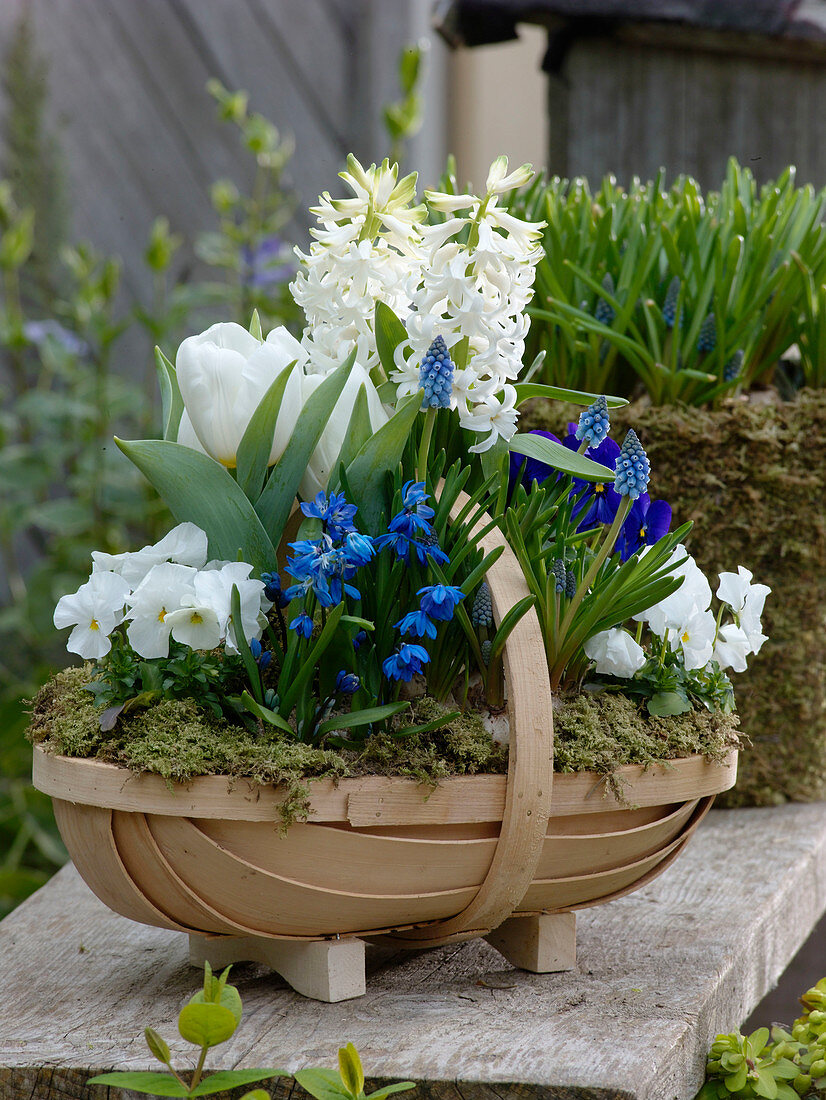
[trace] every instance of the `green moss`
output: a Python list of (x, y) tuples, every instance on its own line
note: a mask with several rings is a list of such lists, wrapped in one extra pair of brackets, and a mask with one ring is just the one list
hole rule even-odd
[[(639, 403), (613, 413), (613, 436), (620, 439), (626, 427), (634, 425), (652, 462), (651, 493), (672, 503), (675, 524), (695, 520), (687, 545), (716, 588), (715, 573), (742, 565), (752, 570), (756, 581), (772, 586), (762, 622), (769, 639), (744, 673), (733, 677), (742, 728), (749, 736), (753, 747), (741, 757), (737, 787), (723, 799), (730, 805), (765, 804), (826, 799), (826, 513), (823, 504), (823, 487), (826, 483), (826, 392), (803, 390), (790, 402), (781, 402), (768, 392), (730, 401), (718, 411), (677, 406), (654, 409)], [(523, 430), (539, 427), (562, 431), (573, 410), (535, 401), (520, 425)]]

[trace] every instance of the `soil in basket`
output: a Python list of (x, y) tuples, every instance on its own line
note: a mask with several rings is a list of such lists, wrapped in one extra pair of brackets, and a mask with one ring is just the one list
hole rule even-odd
[[(396, 739), (387, 735), (372, 736), (358, 749), (317, 748), (284, 739), (277, 731), (256, 734), (215, 717), (189, 700), (164, 701), (121, 718), (114, 729), (104, 733), (99, 726), (100, 711), (83, 685), (90, 681), (90, 666), (64, 670), (40, 690), (33, 703), (30, 739), (56, 754), (97, 759), (136, 771), (157, 773), (169, 781), (186, 781), (198, 775), (223, 774), (265, 783), (284, 783), (292, 793), (284, 808), (285, 822), (304, 817), (308, 806), (307, 778), (345, 778), (368, 774), (411, 776), (431, 785), (448, 776), (506, 772), (508, 747), (493, 740), (480, 715), (470, 712), (435, 731)], [(643, 716), (634, 702), (622, 696), (609, 693), (556, 699), (554, 709), (555, 770), (566, 772), (592, 770), (607, 776), (618, 797), (623, 794), (610, 779), (615, 770), (625, 764), (647, 765), (696, 753), (721, 762), (737, 741), (737, 717), (696, 710), (678, 718), (652, 719)], [(430, 721), (449, 712), (433, 699), (424, 696), (413, 701), (411, 711), (404, 714), (405, 725)]]

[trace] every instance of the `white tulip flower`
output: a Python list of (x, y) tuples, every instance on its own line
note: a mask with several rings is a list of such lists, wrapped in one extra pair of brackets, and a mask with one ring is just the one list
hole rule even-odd
[(127, 627), (127, 637), (133, 650), (145, 659), (168, 657), (171, 626), (170, 613), (180, 609), (184, 601), (195, 596), (194, 579), (197, 573), (196, 569), (186, 566), (164, 562), (153, 567), (127, 600), (130, 607), (127, 617), (130, 621)]
[(73, 594), (65, 595), (59, 600), (54, 613), (54, 624), (58, 629), (74, 626), (67, 642), (67, 649), (86, 659), (100, 660), (111, 649), (110, 632), (123, 620), (125, 603), (131, 587), (124, 578), (110, 571), (100, 571), (92, 574), (87, 582)]
[(684, 665), (687, 671), (704, 668), (711, 658), (713, 653), (716, 629), (716, 621), (712, 612), (695, 607), (680, 626), (668, 629), (668, 641), (671, 649), (675, 652), (682, 650)]
[(599, 674), (616, 676), (629, 679), (647, 662), (644, 650), (628, 632), (620, 628), (613, 628), (606, 631), (599, 632), (585, 642), (583, 648), (587, 656), (595, 662), (595, 671)]
[(301, 408), (301, 369), (307, 358), (306, 350), (282, 327), (272, 330), (263, 343), (237, 323), (217, 323), (199, 335), (187, 338), (179, 347), (176, 359), (176, 371), (184, 407), (178, 434), (178, 442), (203, 451), (227, 467), (235, 467), (238, 447), (253, 414), (273, 382), (295, 360), (297, 365), (287, 383), (276, 425), (268, 465), (274, 464), (285, 450)]

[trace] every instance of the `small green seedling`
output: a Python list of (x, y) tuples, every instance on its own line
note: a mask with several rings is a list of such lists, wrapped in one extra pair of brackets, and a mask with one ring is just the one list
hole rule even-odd
[[(204, 990), (196, 992), (178, 1016), (178, 1030), (183, 1039), (201, 1049), (198, 1060), (189, 1082), (171, 1066), (171, 1054), (167, 1043), (154, 1029), (147, 1027), (145, 1031), (146, 1042), (152, 1055), (169, 1069), (169, 1073), (151, 1072), (115, 1072), (103, 1074), (90, 1079), (89, 1084), (111, 1085), (158, 1097), (202, 1097), (279, 1076), (288, 1076), (285, 1070), (277, 1069), (248, 1069), (216, 1072), (203, 1079), (203, 1070), (208, 1050), (230, 1039), (242, 1018), (242, 1003), (237, 988), (227, 983), (230, 966), (216, 979), (209, 964), (205, 962)], [(264, 1089), (256, 1089), (244, 1095), (241, 1100), (269, 1100), (269, 1095)]]
[(296, 1073), (295, 1077), (299, 1084), (317, 1100), (382, 1100), (390, 1095), (415, 1088), (414, 1082), (405, 1081), (392, 1084), (366, 1095), (364, 1091), (364, 1073), (359, 1055), (352, 1042), (338, 1050), (339, 1071), (316, 1068), (309, 1068)]

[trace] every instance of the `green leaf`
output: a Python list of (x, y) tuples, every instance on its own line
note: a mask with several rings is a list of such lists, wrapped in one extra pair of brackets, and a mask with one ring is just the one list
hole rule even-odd
[[(540, 397), (563, 401), (588, 407), (600, 395), (592, 393), (536, 383), (527, 382), (525, 383), (516, 383), (514, 387), (517, 393), (517, 407), (533, 397)], [(625, 406), (629, 403), (627, 399), (606, 395), (607, 404), (609, 408), (617, 408)]]
[(320, 724), (316, 731), (317, 736), (339, 729), (350, 729), (380, 721), (402, 711), (409, 707), (409, 702), (402, 701), (356, 711), (331, 718)]
[(395, 738), (400, 738), (444, 728), (461, 716), (461, 712), (457, 710), (449, 712), (442, 716), (422, 724), (409, 727), (405, 727), (395, 733)]
[(233, 584), (231, 594), (231, 621), (234, 627), (235, 642), (245, 668), (254, 696), (259, 703), (263, 702), (260, 673), (256, 662), (242, 628), (242, 617), (240, 593), (237, 586)]
[(296, 1081), (309, 1093), (318, 1100), (352, 1100), (351, 1095), (346, 1089), (339, 1073), (335, 1071), (321, 1068), (310, 1068), (299, 1071), (294, 1074)]
[(353, 368), (356, 353), (355, 348), (342, 365), (325, 378), (305, 404), (298, 418), (289, 444), (269, 475), (265, 486), (255, 505), (255, 510), (266, 530), (281, 533), (285, 527), (302, 478), (312, 455), (330, 418)]
[(371, 534), (377, 534), (382, 514), (388, 505), (385, 481), (387, 472), (395, 469), (399, 464), (413, 424), (421, 407), (421, 396), (417, 393), (403, 400), (390, 420), (368, 439), (354, 460), (346, 469), (346, 481), (350, 491), (351, 502), (357, 505), (362, 528)]
[(171, 1075), (143, 1071), (141, 1072), (116, 1072), (99, 1075), (88, 1080), (87, 1084), (95, 1084), (110, 1085), (120, 1088), (160, 1097), (186, 1097), (190, 1095), (189, 1089)]
[(340, 453), (333, 467), (334, 472), (331, 481), (331, 485), (336, 478), (339, 470), (342, 465), (347, 468), (370, 437), (372, 432), (367, 394), (365, 386), (361, 385), (358, 391)]
[(351, 1042), (344, 1047), (339, 1049), (338, 1054), (339, 1069), (342, 1081), (354, 1100), (358, 1100), (364, 1086), (364, 1076), (362, 1064), (358, 1053), (355, 1047)]
[(386, 303), (379, 301), (376, 304), (374, 328), (377, 349), (382, 366), (388, 377), (391, 371), (397, 369), (394, 360), (394, 353), (398, 345), (407, 340), (407, 333), (405, 327), (392, 310)]
[[(190, 1094), (194, 1097), (204, 1096), (276, 1077), (286, 1077), (290, 1076), (286, 1071), (279, 1069), (252, 1069), (247, 1069), (215, 1072), (203, 1080)], [(269, 1100), (269, 1094), (262, 1090), (255, 1090), (249, 1095), (257, 1097), (264, 1096)]]
[(729, 1075), (724, 1078), (724, 1083), (730, 1092), (736, 1093), (744, 1088), (747, 1080), (748, 1070), (745, 1061), (735, 1073)]
[(252, 336), (263, 343), (264, 339), (262, 327), (259, 313), (257, 309), (254, 309), (252, 315), (249, 328), (249, 331)]
[(165, 1065), (169, 1065), (171, 1058), (171, 1054), (168, 1046), (164, 1039), (151, 1027), (145, 1028), (145, 1039), (148, 1047), (153, 1056)]
[(381, 1100), (390, 1095), (404, 1091), (408, 1091), (416, 1088), (416, 1083), (408, 1081), (402, 1081), (385, 1086), (366, 1096), (364, 1100)]
[(253, 502), (259, 497), (267, 471), (277, 421), (286, 387), (298, 362), (294, 360), (280, 372), (267, 391), (252, 416), (237, 449), (236, 458), (238, 483), (248, 498)]
[(241, 1098), (241, 1100), (271, 1100), (270, 1094), (265, 1089), (257, 1089), (244, 1094)]
[(753, 1084), (755, 1094), (768, 1100), (777, 1100), (778, 1090), (778, 1085), (770, 1071), (766, 1070), (758, 1070), (758, 1078)]
[(159, 347), (155, 347), (154, 351), (156, 364), (156, 368), (162, 400), (163, 436), (164, 440), (176, 440), (182, 415), (184, 410), (184, 405), (178, 384), (176, 370), (172, 363), (168, 360)]
[(212, 1003), (190, 1003), (181, 1010), (178, 1019), (178, 1031), (185, 1040), (200, 1047), (212, 1047), (229, 1039), (236, 1030), (237, 1022), (234, 1012), (223, 1005)]
[(323, 629), (281, 700), (280, 706), (282, 715), (290, 712), (304, 686), (316, 670), (320, 658), (332, 641), (337, 627), (344, 611), (344, 605), (342, 602), (329, 611), (326, 623)]
[(294, 735), (294, 731), (287, 721), (279, 714), (258, 703), (246, 690), (242, 692), (241, 698), (247, 709), (257, 717), (266, 723), (273, 725), (285, 732)]
[(208, 537), (210, 557), (235, 561), (240, 550), (243, 560), (251, 564), (258, 573), (272, 567), (276, 559), (275, 550), (257, 514), (239, 486), (223, 466), (204, 454), (174, 442), (157, 440), (125, 441), (116, 437), (115, 441), (124, 454), (140, 469), (167, 504), (178, 522), (191, 521), (205, 531)]
[(542, 436), (518, 433), (510, 440), (509, 447), (510, 451), (538, 460), (561, 471), (586, 480), (597, 482), (614, 482), (615, 472), (558, 443)]
[(687, 712), (692, 708), (686, 697), (677, 692), (659, 692), (651, 697), (648, 703), (648, 710), (650, 715), (656, 717), (662, 717), (676, 715)]
[(240, 1023), (243, 1011), (241, 997), (236, 987), (227, 983), (223, 974), (221, 979), (212, 979), (210, 992), (208, 993), (204, 990), (199, 991), (190, 998), (189, 1004), (212, 1004), (217, 1003), (231, 1011), (236, 1021), (236, 1025)]

